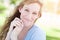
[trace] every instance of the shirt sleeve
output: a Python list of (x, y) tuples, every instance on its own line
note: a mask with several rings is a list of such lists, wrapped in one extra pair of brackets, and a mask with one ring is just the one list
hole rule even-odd
[(43, 31), (38, 29), (38, 30), (35, 31), (32, 35), (30, 39), (31, 40), (46, 40), (46, 33)]

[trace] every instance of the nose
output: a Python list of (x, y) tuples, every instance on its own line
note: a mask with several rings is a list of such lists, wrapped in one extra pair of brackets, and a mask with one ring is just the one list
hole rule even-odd
[(32, 19), (32, 14), (30, 13), (27, 15), (28, 19)]

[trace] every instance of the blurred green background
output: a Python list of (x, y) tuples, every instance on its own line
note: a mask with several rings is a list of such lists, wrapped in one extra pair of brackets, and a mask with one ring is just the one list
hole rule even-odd
[[(51, 20), (52, 17), (55, 18), (56, 16), (52, 15), (52, 17), (49, 17), (49, 18), (51, 21), (49, 21), (42, 17), (41, 20), (39, 19), (39, 21), (36, 22), (37, 25), (41, 26), (41, 28), (46, 32), (46, 40), (60, 40), (60, 24), (59, 24), (60, 22), (58, 24), (59, 24), (59, 26), (58, 25), (56, 25), (56, 28), (55, 25), (53, 25), (51, 24), (53, 19)], [(16, 5), (17, 6), (19, 4), (19, 2), (21, 2), (22, 0), (0, 0), (0, 33), (2, 31), (3, 27), (7, 19), (12, 14), (10, 13)], [(60, 18), (60, 14), (58, 18), (59, 20), (56, 21), (59, 21), (60, 19), (59, 19)], [(51, 15), (51, 14), (49, 14), (47, 15), (48, 18), (48, 15)], [(42, 10), (42, 12), (45, 12)], [(51, 22), (50, 24), (48, 22)], [(46, 17), (45, 15), (44, 17)], [(45, 23), (47, 21), (47, 23)], [(43, 14), (44, 15), (44, 13)], [(41, 21), (41, 20), (43, 20)], [(46, 0), (47, 1), (47, 0)], [(47, 14), (47, 13), (46, 14)], [(53, 17), (54, 16), (54, 17)], [(39, 22), (40, 21), (40, 22)], [(53, 23), (54, 24), (54, 23)], [(51, 25), (50, 25), (51, 24)], [(58, 26), (58, 27), (57, 26)]]

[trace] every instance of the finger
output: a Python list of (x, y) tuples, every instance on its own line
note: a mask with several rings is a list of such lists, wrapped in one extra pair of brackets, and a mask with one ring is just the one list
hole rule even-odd
[(17, 21), (19, 21), (22, 20), (16, 17), (14, 20)]
[(14, 21), (18, 23), (19, 24), (23, 24), (22, 20), (16, 17)]
[(17, 27), (23, 27), (23, 23), (22, 20), (18, 19), (20, 18), (15, 18), (11, 23), (11, 28), (15, 29), (13, 28)]
[(21, 22), (17, 21), (16, 22), (16, 26), (19, 27), (23, 27), (23, 24)]
[(23, 24), (19, 21), (14, 21), (10, 24), (13, 26), (13, 30), (15, 27), (22, 27)]
[(22, 23), (22, 20), (16, 17), (16, 18), (13, 20), (18, 21)]

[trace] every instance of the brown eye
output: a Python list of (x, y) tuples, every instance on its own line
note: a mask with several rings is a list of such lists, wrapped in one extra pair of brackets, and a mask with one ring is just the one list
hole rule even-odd
[(37, 15), (37, 13), (33, 12), (34, 15)]
[(28, 8), (27, 10), (26, 8), (25, 11), (29, 12)]

